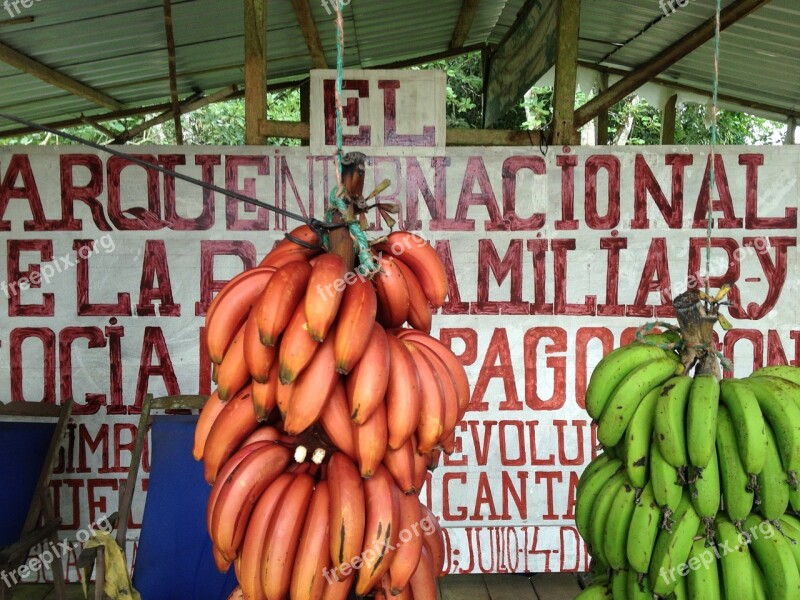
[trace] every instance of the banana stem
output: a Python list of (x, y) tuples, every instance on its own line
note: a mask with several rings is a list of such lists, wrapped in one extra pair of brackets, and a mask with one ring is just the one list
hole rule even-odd
[(713, 374), (718, 380), (722, 378), (719, 360), (713, 351), (714, 347), (713, 327), (718, 321), (717, 313), (707, 310), (706, 303), (702, 300), (699, 290), (690, 290), (677, 296), (673, 302), (684, 345), (681, 356), (681, 360), (686, 374), (696, 365), (695, 375), (704, 374)]

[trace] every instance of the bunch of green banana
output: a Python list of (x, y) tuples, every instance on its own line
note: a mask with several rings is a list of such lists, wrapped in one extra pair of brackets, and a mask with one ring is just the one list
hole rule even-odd
[(597, 437), (604, 450), (585, 470), (576, 488), (576, 525), (587, 544), (597, 570), (591, 586), (578, 595), (578, 599), (649, 600), (656, 598), (703, 600), (800, 599), (800, 520), (791, 513), (800, 509), (800, 367), (776, 366), (760, 369), (747, 378), (718, 380), (713, 374), (685, 374), (675, 352), (657, 347), (675, 339), (650, 336), (649, 343), (634, 343), (611, 352), (597, 365), (587, 389), (586, 406), (597, 425)]

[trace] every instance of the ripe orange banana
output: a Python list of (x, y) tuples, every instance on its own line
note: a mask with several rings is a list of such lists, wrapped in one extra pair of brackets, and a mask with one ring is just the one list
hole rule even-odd
[(301, 225), (289, 233), (290, 236), (312, 247), (308, 247), (299, 244), (287, 237), (279, 242), (274, 247), (261, 262), (260, 266), (273, 266), (276, 261), (287, 254), (295, 254), (299, 257), (302, 256), (308, 259), (322, 252), (322, 248), (319, 245), (320, 241), (316, 233), (307, 225)]
[(427, 465), (427, 469), (432, 472), (438, 467), (441, 457), (443, 451), (439, 448), (433, 448), (430, 452), (426, 454)]
[[(330, 458), (327, 469), (330, 497), (330, 554), (333, 568), (336, 569), (358, 557), (361, 551), (365, 528), (366, 516), (365, 495), (363, 482), (353, 461), (341, 452), (335, 452)], [(335, 572), (342, 579), (341, 573)]]
[(412, 344), (404, 343), (409, 351), (418, 371), (423, 400), (421, 407), (417, 435), (417, 452), (424, 454), (430, 451), (437, 443), (443, 431), (445, 412), (445, 400), (439, 377), (430, 361), (420, 349)]
[(265, 552), (262, 563), (262, 588), (267, 600), (284, 600), (289, 592), (292, 573), (291, 567), (296, 557), (296, 553), (314, 486), (314, 478), (307, 473), (299, 473), (281, 497), (279, 506), (276, 510), (276, 518), (271, 520), (265, 540)]
[(338, 314), (335, 338), (335, 353), (337, 370), (343, 374), (348, 374), (362, 356), (368, 344), (377, 312), (377, 298), (373, 284), (368, 280), (360, 278), (346, 288)]
[[(427, 480), (427, 459), (425, 455), (414, 452), (414, 486), (418, 496)], [(416, 437), (412, 436), (411, 441), (415, 448), (417, 448)]]
[(446, 272), (442, 263), (433, 247), (420, 237), (409, 232), (399, 231), (389, 235), (386, 242), (377, 247), (378, 251), (383, 251), (403, 260), (411, 269), (417, 277), (429, 301), (434, 308), (439, 308), (444, 304), (448, 291)]
[(321, 345), (306, 369), (294, 382), (292, 393), (285, 416), (284, 429), (289, 435), (298, 435), (317, 422), (340, 377), (335, 368), (334, 347), (334, 336), (329, 336)]
[(444, 411), (443, 430), (437, 443), (440, 444), (451, 435), (457, 423), (459, 415), (459, 407), (456, 387), (446, 364), (432, 351), (428, 348), (422, 345), (417, 345), (418, 349), (422, 351), (429, 360), (439, 378), (444, 399)]
[(238, 580), (242, 588), (245, 600), (265, 600), (264, 596), (261, 570), (265, 548), (264, 540), (271, 521), (282, 495), (294, 478), (295, 474), (287, 472), (279, 475), (260, 497), (252, 512), (240, 553), (241, 562)]
[(320, 423), (325, 432), (336, 447), (355, 461), (356, 456), (353, 427), (350, 418), (349, 404), (344, 384), (340, 379), (335, 387), (320, 418)]
[(323, 587), (326, 583), (323, 571), (327, 566), (330, 560), (329, 550), (330, 522), (330, 497), (327, 481), (322, 481), (317, 484), (312, 496), (297, 552), (297, 556), (293, 568), (290, 587), (290, 599), (295, 600), (318, 600), (322, 597)]
[(288, 248), (279, 252), (274, 251), (262, 261), (262, 266), (268, 266), (277, 270), (291, 263), (303, 261), (308, 263), (315, 256), (321, 252), (313, 251), (304, 248), (296, 247), (294, 248)]
[(206, 525), (210, 535), (213, 530), (212, 525), (212, 520), (216, 504), (222, 490), (226, 482), (244, 459), (257, 450), (273, 443), (269, 442), (256, 442), (256, 443), (242, 446), (235, 454), (233, 454), (220, 471), (220, 475), (212, 487), (208, 499), (206, 511)]
[(205, 322), (206, 340), (209, 357), (213, 363), (221, 363), (228, 346), (247, 317), (251, 307), (261, 293), (274, 272), (271, 267), (251, 269), (242, 273), (226, 284), (213, 300), (207, 313)]
[(260, 426), (243, 441), (241, 445), (242, 448), (250, 444), (261, 442), (275, 442), (281, 439), (281, 434), (275, 427), (269, 426)]
[(212, 545), (212, 553), (217, 570), (222, 573), (227, 573), (232, 563), (225, 558), (222, 554), (216, 547)]
[(277, 385), (276, 394), (276, 404), (282, 419), (285, 419), (288, 412), (296, 384), (295, 382), (284, 384), (279, 381)]
[(195, 430), (193, 452), (193, 456), (197, 461), (202, 460), (205, 446), (209, 433), (215, 421), (225, 407), (226, 403), (219, 398), (217, 391), (214, 391), (205, 403), (200, 413)]
[(305, 296), (305, 313), (308, 324), (308, 332), (315, 341), (322, 341), (326, 336), (337, 315), (346, 285), (344, 277), (347, 273), (347, 266), (344, 261), (339, 255), (328, 253), (318, 257), (312, 269)]
[(388, 427), (385, 403), (381, 402), (370, 418), (362, 425), (353, 424), (355, 447), (361, 477), (367, 479), (371, 478), (384, 458), (388, 445)]
[(366, 525), (362, 552), (363, 564), (358, 574), (355, 590), (357, 595), (364, 595), (380, 583), (382, 576), (387, 573), (391, 565), (398, 539), (399, 511), (399, 492), (385, 467), (379, 466), (373, 477), (365, 482)]
[(350, 594), (350, 591), (355, 580), (352, 571), (346, 578), (334, 571), (332, 564), (329, 564), (326, 572), (326, 584), (323, 591), (322, 600), (347, 600)]
[(387, 339), (390, 361), (390, 367), (385, 397), (386, 401), (389, 433), (388, 443), (390, 448), (397, 449), (401, 448), (418, 427), (422, 399), (420, 382), (415, 363), (404, 343), (391, 334), (387, 334)]
[(443, 439), (441, 445), (444, 452), (449, 455), (455, 452), (456, 434), (455, 428), (447, 437)]
[(212, 538), (224, 557), (231, 560), (235, 559), (245, 535), (251, 513), (258, 499), (264, 491), (287, 467), (291, 458), (289, 450), (278, 444), (268, 444), (256, 450), (242, 461), (228, 479), (224, 482), (215, 505), (212, 520)]
[(297, 306), (303, 298), (311, 271), (311, 266), (306, 260), (290, 262), (276, 271), (265, 288), (254, 307), (255, 317), (260, 337), (263, 344), (267, 346), (274, 346), (277, 342), (278, 338), (288, 325)]
[(400, 258), (396, 258), (395, 263), (401, 272), (407, 285), (409, 296), (409, 307), (408, 322), (414, 329), (426, 333), (430, 332), (432, 325), (432, 310), (430, 304), (419, 280), (410, 267), (403, 262)]
[(308, 332), (304, 303), (300, 302), (296, 308), (295, 312), (281, 339), (279, 352), (280, 380), (286, 384), (291, 383), (302, 371), (310, 361), (320, 345), (312, 339)]
[(227, 460), (240, 446), (241, 442), (249, 436), (259, 425), (254, 412), (250, 385), (247, 386), (228, 402), (212, 426), (207, 439), (204, 450), (204, 470), (206, 480), (209, 484), (213, 484), (220, 469)]
[(388, 448), (384, 457), (383, 463), (392, 476), (399, 489), (405, 494), (413, 494), (417, 491), (415, 485), (415, 449), (413, 440), (410, 437), (400, 449), (396, 450)]
[(271, 367), (266, 383), (260, 383), (254, 382), (252, 388), (252, 395), (255, 415), (259, 421), (264, 421), (268, 419), (270, 414), (276, 403), (277, 389), (279, 385), (278, 376), (278, 365), (275, 361)]
[(421, 557), (423, 545), (423, 535), (420, 529), (420, 522), (422, 518), (422, 512), (419, 500), (416, 495), (401, 495), (399, 499), (400, 516), (398, 536), (402, 543), (398, 547), (393, 557), (389, 571), (391, 583), (391, 593), (396, 596), (404, 589), (416, 569)]
[(438, 357), (446, 363), (449, 372), (452, 377), (455, 384), (458, 396), (459, 410), (459, 420), (463, 417), (469, 403), (471, 394), (468, 379), (464, 367), (452, 351), (439, 340), (429, 335), (410, 329), (402, 329), (395, 332), (401, 340), (410, 341), (426, 346), (436, 353)]
[(444, 536), (438, 520), (426, 505), (421, 504), (422, 511), (426, 526), (423, 530), (425, 535), (423, 540), (429, 554), (432, 563), (434, 576), (438, 577), (444, 574), (443, 571), (445, 556)]
[(255, 309), (252, 309), (247, 319), (245, 327), (243, 351), (246, 365), (254, 382), (263, 384), (267, 382), (271, 367), (277, 355), (277, 348), (264, 346), (261, 341), (257, 325)]
[(346, 388), (350, 406), (351, 418), (356, 424), (363, 424), (373, 415), (379, 405), (383, 404), (387, 388), (390, 368), (390, 359), (386, 331), (377, 323), (373, 323), (369, 342), (363, 355), (346, 379)]
[(238, 332), (226, 352), (222, 362), (219, 367), (217, 382), (217, 390), (220, 397), (223, 401), (227, 401), (231, 398), (241, 389), (245, 386), (250, 379), (250, 374), (246, 361), (245, 363), (244, 346), (246, 324), (242, 324)]
[(437, 590), (435, 569), (427, 548), (423, 548), (417, 568), (409, 581), (409, 586), (411, 590), (414, 600), (437, 600)]
[(410, 300), (408, 287), (402, 272), (396, 263), (394, 258), (390, 256), (383, 256), (377, 260), (380, 269), (374, 278), (378, 301), (378, 321), (388, 328), (400, 327), (405, 323), (409, 315)]

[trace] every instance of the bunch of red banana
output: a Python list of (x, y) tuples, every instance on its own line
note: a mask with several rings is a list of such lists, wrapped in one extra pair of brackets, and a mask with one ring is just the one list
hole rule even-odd
[(256, 267), (234, 278), (214, 299), (206, 318), (206, 338), (217, 387), (203, 410), (196, 429), (194, 456), (203, 461), (207, 481), (213, 486), (208, 505), (208, 526), (219, 568), (225, 571), (233, 562), (244, 598), (261, 600), (346, 598), (350, 592), (420, 599), (436, 598), (436, 581), (444, 562), (444, 541), (436, 519), (417, 497), (440, 453), (453, 451), (455, 426), (465, 413), (470, 393), (465, 371), (451, 350), (429, 335), (433, 310), (443, 304), (447, 291), (446, 273), (434, 249), (420, 238), (407, 232), (394, 233), (372, 249), (378, 269), (373, 272), (351, 271), (340, 256), (311, 248), (317, 237), (305, 226), (291, 233), (310, 247), (284, 240)]

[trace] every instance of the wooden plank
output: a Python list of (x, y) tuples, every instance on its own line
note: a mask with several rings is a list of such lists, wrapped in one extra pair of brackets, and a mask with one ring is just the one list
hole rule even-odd
[[(648, 61), (638, 67), (627, 76), (613, 85), (606, 91), (586, 103), (575, 112), (575, 127), (580, 128), (594, 118), (602, 111), (608, 109), (665, 70), (713, 38), (715, 30), (715, 17), (712, 17)], [(769, 2), (771, 0), (735, 0), (722, 11), (720, 25), (722, 31)]]
[(168, 64), (172, 112), (176, 134), (176, 140), (178, 145), (183, 145), (183, 134), (181, 120), (180, 103), (178, 94), (177, 77), (176, 54), (171, 6), (171, 0), (164, 0), (164, 19), (167, 44), (168, 58)]
[(302, 33), (311, 56), (314, 68), (319, 69), (328, 69), (328, 64), (322, 46), (317, 27), (312, 15), (309, 4), (307, 0), (292, 0), (292, 4)]
[[(596, 145), (601, 146), (608, 145), (609, 137), (609, 114), (607, 110), (601, 112), (598, 116), (596, 130)], [(602, 73), (600, 77), (600, 91), (601, 93), (607, 89), (609, 80), (607, 73)]]
[(84, 98), (96, 104), (111, 110), (119, 110), (124, 108), (123, 104), (110, 96), (36, 60), (22, 53), (3, 43), (0, 43), (0, 60), (49, 84), (60, 88), (70, 93)]
[(4, 404), (0, 404), (0, 416), (42, 417), (57, 418), (61, 412), (60, 406), (41, 402), (11, 402)]
[(502, 574), (491, 574), (489, 575), (484, 575), (484, 580), (490, 596), (492, 600), (538, 600), (530, 579), (524, 575)]
[(786, 145), (794, 145), (796, 142), (795, 136), (796, 138), (797, 119), (794, 117), (790, 117), (787, 123), (787, 134), (785, 142)]
[(490, 596), (482, 575), (449, 575), (444, 577), (440, 581), (440, 587), (442, 600), (491, 600)]
[(554, 91), (553, 98), (553, 136), (552, 143), (556, 145), (568, 145), (579, 143), (579, 138), (574, 123), (574, 115), (575, 95), (577, 83), (577, 66), (579, 38), (580, 14), (580, 0), (558, 0), (558, 25)]
[(576, 573), (541, 573), (535, 575), (531, 578), (531, 582), (535, 590), (539, 600), (560, 600), (574, 598), (581, 591), (577, 581)]
[(463, 0), (462, 6), (456, 26), (449, 47), (452, 49), (462, 48), (468, 36), (479, 6), (479, 0)]
[(676, 124), (677, 100), (677, 93), (669, 98), (665, 106), (663, 113), (661, 136), (661, 145), (674, 145)]
[(245, 111), (246, 145), (261, 145), (266, 142), (260, 131), (261, 121), (266, 118), (267, 78), (267, 0), (244, 0), (245, 76)]
[(491, 55), (484, 84), (485, 98), (484, 126), (493, 124), (504, 115), (520, 100), (528, 89), (555, 64), (557, 39), (557, 10), (558, 0), (543, 0), (526, 3), (509, 34)]

